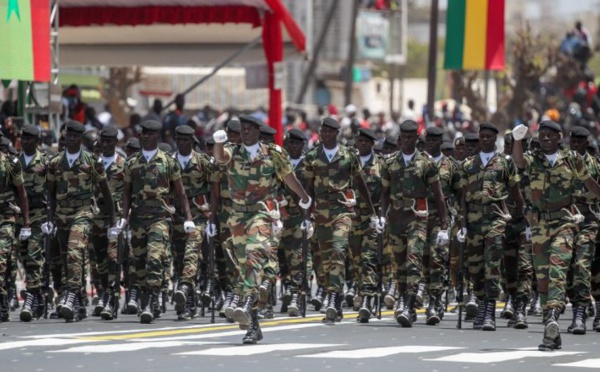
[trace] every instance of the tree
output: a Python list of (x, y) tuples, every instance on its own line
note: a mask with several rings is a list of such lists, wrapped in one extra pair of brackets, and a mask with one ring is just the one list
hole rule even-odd
[(127, 98), (130, 87), (140, 82), (142, 77), (141, 68), (139, 67), (132, 68), (128, 67), (111, 67), (109, 70), (109, 76), (103, 79), (103, 88), (101, 92), (104, 99), (108, 104), (111, 113), (116, 122), (121, 126), (127, 126), (129, 123), (130, 108), (127, 104)]

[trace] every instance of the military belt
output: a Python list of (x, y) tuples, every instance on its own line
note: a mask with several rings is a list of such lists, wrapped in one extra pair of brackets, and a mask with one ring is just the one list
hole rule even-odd
[(343, 198), (341, 194), (342, 193), (336, 192), (334, 193), (327, 193), (319, 194), (315, 196), (315, 200), (319, 200), (334, 201), (342, 200)]
[(573, 197), (573, 199), (576, 204), (583, 205), (587, 205), (588, 203), (588, 198), (587, 198), (584, 196), (577, 196)]
[(232, 200), (229, 198), (220, 198), (221, 205), (227, 207), (231, 207), (232, 205)]
[(34, 209), (45, 208), (46, 206), (46, 197), (41, 195), (37, 196), (28, 197), (29, 209)]
[(567, 216), (566, 212), (562, 210), (558, 210), (556, 211), (537, 211), (539, 219), (540, 220), (547, 220), (545, 221), (552, 220), (557, 220)]
[(232, 209), (236, 212), (247, 213), (256, 212), (260, 210), (265, 210), (265, 207), (259, 204), (245, 205), (236, 203), (232, 203)]
[(473, 203), (469, 203), (468, 208), (469, 212), (481, 212), (485, 214), (492, 213), (496, 213), (500, 210), (502, 210), (501, 206), (497, 204), (483, 205)]
[(135, 207), (154, 207), (161, 208), (165, 206), (165, 202), (163, 200), (159, 200), (150, 199), (146, 200), (138, 200), (133, 203)]
[(87, 199), (69, 199), (57, 200), (57, 202), (58, 206), (63, 207), (70, 208), (87, 206), (91, 205), (91, 198)]
[(391, 206), (395, 209), (405, 209), (412, 208), (415, 204), (415, 200), (413, 199), (403, 199), (401, 200), (391, 200)]

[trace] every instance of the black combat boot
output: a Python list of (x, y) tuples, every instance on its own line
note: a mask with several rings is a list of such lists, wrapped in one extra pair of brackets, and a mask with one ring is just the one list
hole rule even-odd
[(363, 295), (359, 310), (358, 319), (359, 323), (368, 323), (372, 313), (371, 303), (372, 301), (372, 296), (368, 295)]
[(400, 295), (398, 299), (395, 303), (394, 312), (394, 319), (398, 319), (396, 318), (401, 314), (404, 309), (404, 295)]
[(233, 299), (234, 293), (229, 291), (225, 293), (225, 297), (223, 303), (223, 304), (219, 310), (219, 317), (225, 318), (226, 317), (226, 313), (225, 312), (227, 308), (230, 304), (232, 299)]
[(527, 296), (521, 296), (516, 298), (515, 303), (515, 311), (511, 319), (507, 325), (516, 329), (527, 329), (528, 325), (526, 317), (526, 309), (528, 301)]
[(595, 317), (593, 321), (593, 328), (596, 332), (600, 332), (600, 301), (596, 301), (595, 304), (596, 308)]
[(355, 290), (354, 286), (354, 282), (350, 281), (346, 282), (347, 287), (347, 291), (345, 292), (344, 299), (347, 307), (353, 308), (354, 304)]
[(197, 295), (192, 290), (191, 294), (186, 297), (186, 301), (184, 310), (180, 313), (178, 313), (178, 320), (192, 320), (197, 314), (197, 305), (195, 297)]
[(417, 293), (415, 297), (415, 301), (414, 306), (416, 309), (420, 309), (423, 307), (424, 303), (424, 297), (426, 292), (425, 283), (419, 283)]
[(586, 309), (584, 306), (573, 306), (573, 319), (572, 324), (568, 327), (567, 331), (575, 335), (586, 335), (586, 322), (587, 318)]
[(214, 279), (207, 279), (206, 284), (201, 296), (201, 300), (204, 307), (208, 307), (211, 305), (212, 297), (211, 299), (211, 294), (215, 289), (215, 283)]
[(281, 298), (281, 307), (280, 312), (283, 313), (288, 313), (288, 307), (291, 303), (292, 295), (291, 285), (289, 281), (286, 281), (281, 284), (283, 288), (283, 294)]
[(142, 312), (140, 316), (140, 324), (149, 324), (153, 322), (155, 318), (156, 310), (158, 307), (158, 297), (161, 295), (160, 292), (155, 292), (149, 289), (145, 290), (145, 299), (143, 308)]
[(472, 292), (469, 297), (469, 299), (465, 307), (465, 320), (467, 321), (474, 320), (477, 316), (479, 312), (479, 307), (478, 302), (475, 295)]
[(413, 295), (406, 295), (406, 298), (403, 311), (396, 317), (397, 322), (403, 327), (411, 327), (414, 320), (414, 316), (415, 312), (414, 310), (416, 295), (412, 294)]
[(64, 301), (61, 306), (60, 313), (63, 318), (68, 321), (72, 321), (75, 316), (75, 302), (78, 295), (79, 290), (71, 289), (67, 291)]
[(234, 311), (233, 315), (233, 319), (239, 324), (240, 329), (244, 330), (248, 329), (251, 322), (251, 318), (252, 316), (251, 312), (255, 302), (255, 297), (251, 296), (246, 296), (239, 305)]
[(324, 287), (320, 286), (319, 286), (314, 297), (312, 297), (310, 303), (314, 306), (314, 310), (319, 312), (323, 304), (324, 295), (325, 291), (324, 292)]
[(558, 321), (560, 314), (561, 309), (555, 308), (549, 308), (547, 318), (545, 322), (545, 326), (542, 345), (541, 343), (538, 348), (541, 351), (552, 351), (556, 349), (561, 349), (562, 345), (559, 326)]
[(250, 322), (248, 326), (247, 332), (243, 339), (243, 344), (255, 344), (263, 339), (262, 331), (259, 324), (258, 313), (256, 309), (252, 309), (251, 312)]
[(191, 297), (192, 289), (187, 283), (181, 283), (178, 288), (174, 295), (175, 305), (175, 309), (178, 315), (182, 313), (186, 310), (186, 304), (188, 300), (188, 297)]
[(98, 292), (96, 304), (93, 311), (91, 315), (94, 317), (100, 317), (105, 307), (109, 300), (109, 296), (108, 291), (104, 290), (101, 290)]
[(76, 296), (74, 304), (74, 318), (70, 321), (75, 321), (77, 322), (87, 318), (87, 311), (85, 305), (85, 300), (83, 299), (87, 299), (87, 295), (82, 295), (80, 290)]
[(259, 302), (265, 304), (269, 301), (269, 295), (271, 291), (271, 281), (268, 279), (263, 280), (263, 281), (259, 287)]
[(388, 290), (384, 298), (384, 302), (388, 310), (394, 309), (395, 302), (397, 301), (397, 288), (395, 280), (391, 279), (390, 280), (388, 284)]
[(118, 310), (119, 305), (118, 300), (119, 300), (118, 296), (115, 296), (114, 289), (110, 286), (106, 291), (107, 299), (104, 307), (101, 313), (101, 318), (104, 320), (112, 320), (116, 318)]
[(473, 329), (474, 329), (478, 330), (482, 328), (486, 314), (487, 307), (483, 301), (478, 301), (477, 313), (475, 318), (473, 321)]
[(20, 306), (17, 294), (16, 288), (13, 284), (8, 290), (8, 304), (11, 312), (17, 310)]
[(300, 315), (299, 295), (297, 291), (292, 291), (291, 296), (289, 304), (287, 308), (287, 312), (288, 316), (292, 317), (296, 317)]
[(237, 308), (241, 300), (240, 296), (234, 293), (231, 300), (225, 309), (225, 316), (228, 322), (233, 323), (234, 321), (234, 312), (236, 308)]
[(501, 317), (505, 319), (510, 319), (512, 318), (515, 311), (515, 306), (514, 302), (515, 298), (511, 295), (510, 294), (507, 300), (506, 299), (505, 305), (501, 313)]
[(126, 314), (135, 315), (137, 315), (139, 310), (139, 299), (140, 291), (139, 287), (132, 287), (129, 292), (129, 299), (124, 309), (125, 310), (127, 311)]
[(485, 308), (485, 313), (483, 323), (481, 329), (485, 331), (496, 331), (495, 317), (496, 301), (492, 300), (486, 299), (483, 305)]
[(538, 316), (543, 315), (543, 311), (541, 306), (540, 297), (537, 291), (534, 291), (531, 300), (530, 309), (529, 309), (527, 314), (530, 315)]
[(8, 300), (8, 296), (5, 294), (0, 294), (0, 322), (6, 322), (10, 321), (9, 310)]
[(341, 312), (342, 314), (341, 306), (342, 298), (341, 294), (336, 292), (332, 292), (327, 295), (327, 300), (328, 305), (325, 311), (325, 317), (322, 321), (326, 324), (333, 324), (337, 322), (341, 321)]
[(438, 304), (439, 300), (439, 294), (431, 294), (429, 297), (429, 301), (428, 306), (426, 310), (426, 324), (429, 325), (434, 325), (438, 324), (441, 320), (438, 313), (436, 306)]
[(259, 319), (273, 319), (274, 317), (273, 300), (274, 295), (273, 291), (269, 291), (269, 293), (267, 297), (267, 302), (262, 304), (261, 308), (258, 311), (258, 315)]
[(586, 309), (587, 317), (587, 318), (591, 318), (595, 317), (596, 312), (596, 308), (594, 304), (591, 300)]
[(20, 313), (20, 320), (23, 322), (29, 322), (38, 317), (40, 304), (39, 301), (39, 289), (34, 289), (25, 292), (25, 298), (22, 309)]

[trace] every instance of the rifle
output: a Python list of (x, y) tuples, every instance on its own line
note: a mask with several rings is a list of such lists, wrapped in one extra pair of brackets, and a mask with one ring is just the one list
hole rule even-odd
[[(208, 274), (209, 280), (214, 280), (215, 276), (215, 268), (214, 245), (214, 240), (207, 236), (208, 242), (207, 252), (208, 254)], [(210, 322), (215, 324), (215, 312), (216, 304), (215, 285), (211, 285), (209, 289), (209, 293), (211, 301), (211, 318)]]
[(383, 290), (383, 234), (378, 232), (377, 237), (377, 271), (378, 279), (376, 291), (376, 309), (377, 319), (382, 319), (382, 312)]
[[(123, 248), (122, 252), (119, 247), (118, 256), (117, 260), (120, 264), (123, 278), (122, 284), (125, 289), (125, 299), (123, 308), (120, 314), (127, 314), (127, 306), (130, 297), (129, 292), (130, 291), (129, 284), (129, 267), (130, 269), (129, 260), (129, 239), (128, 235), (126, 231), (123, 232), (122, 243)], [(117, 277), (117, 280), (120, 280), (120, 273)], [(119, 254), (122, 254), (122, 257), (119, 257)], [(119, 289), (121, 284), (119, 283)]]
[(308, 294), (310, 290), (309, 288), (307, 268), (308, 254), (308, 232), (306, 227), (302, 232), (301, 257), (302, 255), (301, 274), (300, 296), (301, 310), (301, 314), (303, 318), (306, 317), (306, 311), (308, 300)]
[(126, 258), (126, 246), (125, 242), (126, 238), (125, 234), (122, 230), (118, 235), (117, 242), (117, 254), (116, 267), (115, 280), (113, 284), (113, 296), (114, 300), (113, 313), (113, 319), (118, 319), (119, 302), (121, 290), (121, 284), (120, 280), (122, 267)]
[[(48, 319), (49, 305), (52, 290), (50, 286), (50, 268), (51, 252), (52, 236), (50, 233), (45, 235), (44, 246), (44, 262), (43, 266), (44, 300), (43, 315), (44, 319)], [(48, 204), (47, 208), (47, 221), (50, 221), (50, 208)]]
[(458, 257), (459, 263), (459, 269), (457, 274), (458, 286), (458, 292), (456, 297), (457, 301), (458, 311), (458, 321), (457, 328), (462, 330), (462, 314), (464, 298), (463, 299), (464, 287), (464, 261), (463, 257), (464, 253), (464, 249), (466, 242), (459, 242), (459, 248), (458, 252), (459, 258)]
[[(448, 226), (449, 243), (448, 244), (448, 253), (446, 261), (446, 278), (445, 305), (444, 303), (445, 309), (443, 311), (448, 312), (449, 297), (449, 293), (451, 288), (451, 284), (450, 271), (451, 271), (450, 264), (451, 263), (450, 246), (452, 241), (452, 237), (451, 235), (454, 227), (456, 215), (456, 211), (453, 207), (450, 213), (450, 222)], [(449, 200), (448, 205), (451, 208), (451, 204)]]

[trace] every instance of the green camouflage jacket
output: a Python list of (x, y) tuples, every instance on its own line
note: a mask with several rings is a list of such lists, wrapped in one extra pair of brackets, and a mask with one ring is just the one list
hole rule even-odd
[(24, 182), (24, 177), (21, 165), (18, 158), (7, 155), (3, 153), (0, 153), (0, 180), (2, 180), (0, 187), (0, 206), (2, 209), (0, 212), (4, 218), (14, 218), (15, 212), (9, 205), (9, 203), (18, 206), (15, 187), (22, 185)]
[(383, 187), (390, 188), (390, 201), (400, 201), (404, 199), (415, 199), (428, 198), (431, 192), (430, 185), (439, 180), (439, 173), (438, 169), (432, 160), (427, 156), (417, 150), (410, 162), (406, 165), (401, 151), (396, 152), (386, 160), (382, 173), (382, 183)]
[(481, 158), (479, 154), (470, 157), (465, 160), (462, 165), (462, 184), (465, 188), (465, 198), (467, 203), (475, 203), (485, 205), (506, 200), (509, 194), (509, 189), (514, 186), (519, 184), (520, 178), (515, 167), (513, 162), (508, 159), (502, 154), (496, 152), (484, 168)]
[[(211, 182), (216, 169), (209, 156), (203, 153), (192, 151), (192, 157), (185, 167), (181, 169), (181, 176), (192, 216), (196, 216), (203, 213), (196, 204), (210, 203), (210, 196)], [(180, 214), (182, 210), (176, 197), (174, 204)], [(178, 162), (176, 152), (173, 156), (173, 161)], [(201, 201), (202, 196), (205, 200)]]

